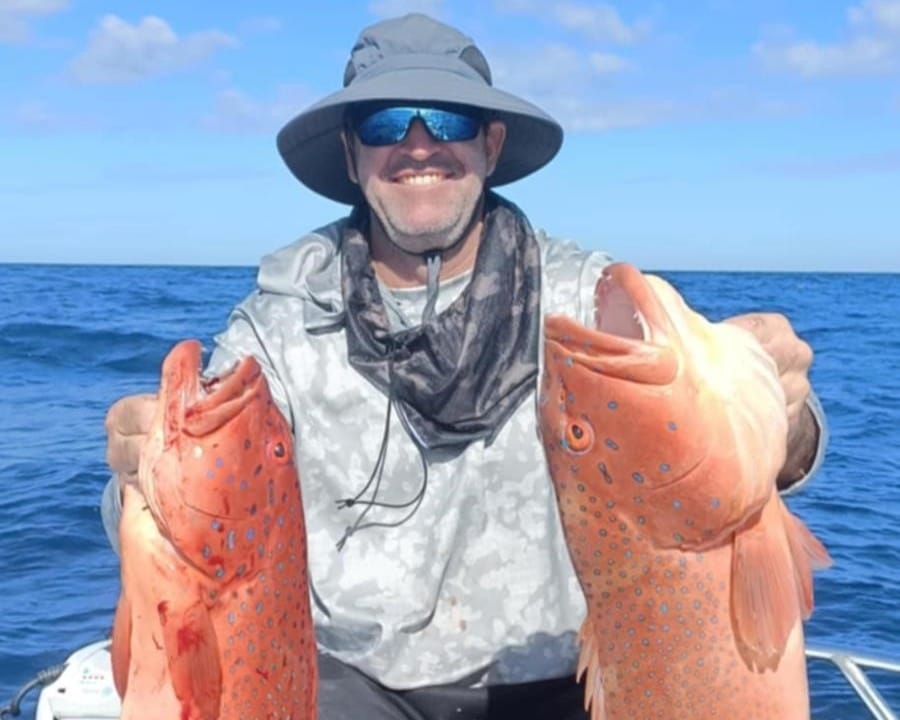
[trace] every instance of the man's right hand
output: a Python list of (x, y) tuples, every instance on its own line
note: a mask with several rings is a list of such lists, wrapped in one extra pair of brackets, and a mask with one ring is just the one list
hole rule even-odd
[(107, 446), (106, 457), (108, 465), (119, 476), (120, 484), (136, 482), (140, 454), (147, 437), (151, 422), (155, 412), (157, 401), (156, 395), (149, 394), (123, 396), (111, 406), (106, 415), (105, 425), (107, 432)]

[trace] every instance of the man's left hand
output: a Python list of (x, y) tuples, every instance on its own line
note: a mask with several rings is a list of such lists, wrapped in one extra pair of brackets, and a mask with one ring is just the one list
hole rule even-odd
[(780, 313), (751, 313), (728, 318), (726, 322), (742, 327), (752, 333), (775, 362), (785, 396), (789, 426), (788, 436), (787, 459), (778, 479), (779, 488), (783, 489), (806, 475), (814, 459), (818, 441), (818, 430), (816, 422), (806, 403), (810, 393), (809, 370), (813, 360), (813, 352), (810, 346), (796, 335), (788, 319)]

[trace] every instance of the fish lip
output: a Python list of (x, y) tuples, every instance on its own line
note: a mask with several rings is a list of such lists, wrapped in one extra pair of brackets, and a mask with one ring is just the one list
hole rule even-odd
[(177, 344), (166, 357), (163, 364), (159, 398), (165, 401), (163, 429), (163, 436), (167, 446), (182, 424), (186, 409), (200, 395), (200, 379), (199, 374), (201, 362), (202, 346), (198, 340), (185, 340)]
[(200, 372), (201, 366), (202, 346), (197, 340), (186, 340), (178, 344), (167, 357), (163, 369), (160, 396), (165, 402), (163, 429), (164, 446), (168, 447), (177, 442), (181, 434), (199, 438), (214, 431), (229, 421), (251, 403), (261, 390), (263, 380), (258, 362), (250, 356), (243, 357), (231, 368), (217, 376), (202, 378)]
[[(595, 290), (595, 327), (589, 327), (573, 320), (554, 316), (545, 322), (545, 338), (560, 345), (573, 361), (590, 370), (618, 379), (657, 385), (671, 384), (678, 375), (680, 362), (671, 338), (677, 337), (668, 314), (656, 295), (648, 279), (635, 267), (626, 263), (614, 263), (604, 268)], [(604, 329), (601, 306), (610, 307), (618, 305), (618, 316), (622, 314), (623, 299), (634, 313), (632, 330), (639, 329), (641, 337), (633, 337)]]
[(185, 406), (180, 429), (183, 433), (192, 437), (200, 437), (210, 434), (230, 421), (252, 403), (261, 392), (263, 380), (261, 370), (257, 361), (252, 356), (245, 356), (226, 372), (199, 382), (193, 401)]
[(616, 379), (652, 385), (667, 385), (672, 383), (678, 375), (680, 364), (672, 347), (649, 340), (637, 340), (590, 328), (567, 316), (553, 315), (545, 319), (545, 342), (551, 346), (555, 345), (576, 364), (590, 371)]

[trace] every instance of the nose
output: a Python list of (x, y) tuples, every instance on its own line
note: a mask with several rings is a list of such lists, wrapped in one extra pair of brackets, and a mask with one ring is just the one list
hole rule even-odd
[(438, 143), (430, 134), (422, 121), (418, 118), (414, 118), (411, 122), (406, 135), (402, 141), (404, 148), (411, 152), (419, 151), (432, 152)]

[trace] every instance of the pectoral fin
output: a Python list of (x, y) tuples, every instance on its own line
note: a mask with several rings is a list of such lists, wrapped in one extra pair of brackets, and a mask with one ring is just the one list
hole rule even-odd
[(760, 670), (777, 668), (791, 630), (801, 619), (800, 592), (797, 585), (797, 576), (783, 521), (780, 497), (774, 494), (761, 512), (755, 522), (735, 533), (732, 569), (732, 616), (738, 648), (749, 667)]
[(585, 711), (590, 710), (590, 720), (606, 720), (604, 693), (601, 676), (601, 669), (596, 645), (597, 639), (589, 618), (585, 618), (579, 633), (580, 651), (576, 677), (580, 681), (584, 676), (585, 680), (585, 692), (584, 707)]
[(114, 618), (110, 651), (113, 679), (119, 697), (124, 698), (126, 691), (130, 665), (131, 647), (130, 648), (132, 627), (131, 612), (131, 605), (124, 591), (119, 598)]
[(158, 609), (163, 631), (163, 637), (173, 689), (184, 710), (182, 716), (197, 720), (217, 720), (221, 701), (222, 671), (219, 660), (219, 651), (214, 628), (206, 607), (200, 603), (179, 607), (177, 601), (169, 602), (160, 602)]
[(791, 513), (782, 501), (781, 508), (788, 540), (794, 564), (797, 586), (800, 597), (801, 610), (803, 619), (808, 619), (813, 609), (813, 584), (812, 571), (829, 567), (832, 563), (832, 559), (824, 546), (812, 533), (802, 520)]

